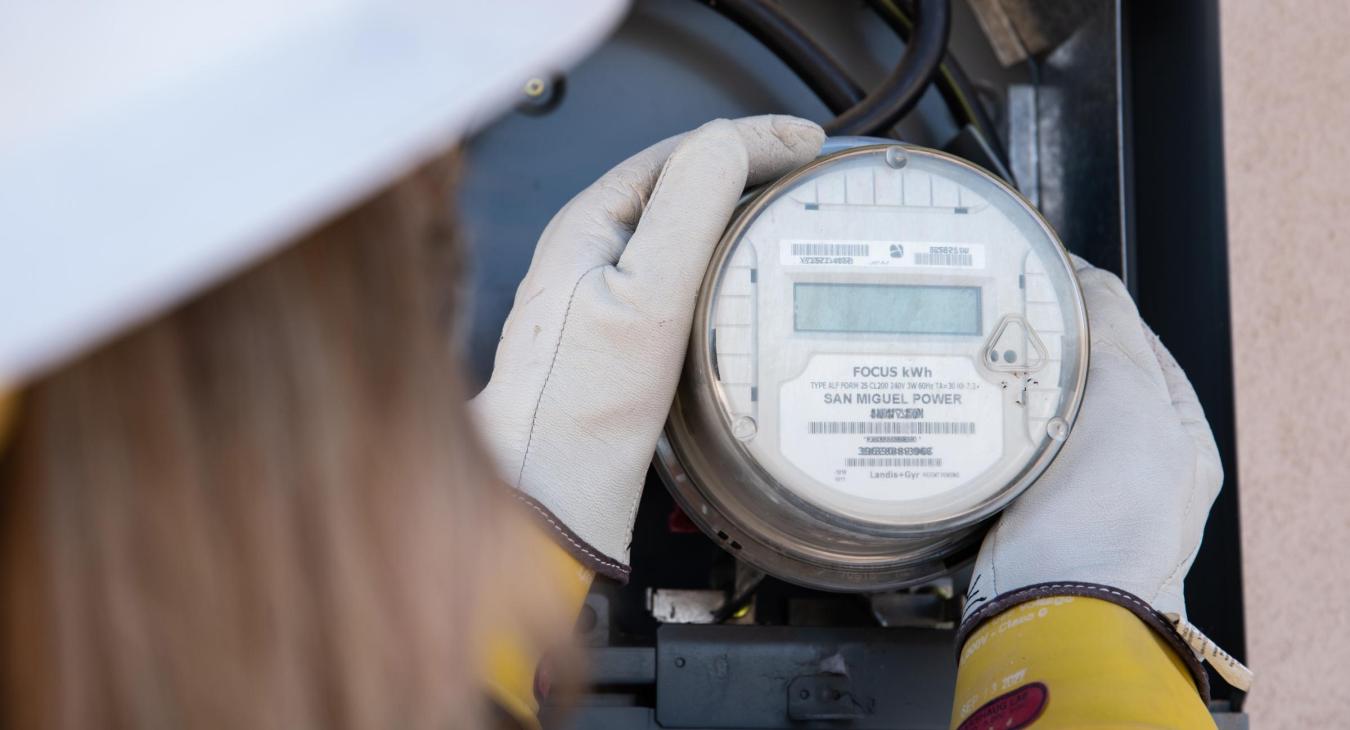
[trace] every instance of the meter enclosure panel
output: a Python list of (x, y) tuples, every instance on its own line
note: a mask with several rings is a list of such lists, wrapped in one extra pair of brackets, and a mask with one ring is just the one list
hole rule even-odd
[(1004, 506), (1043, 471), (1069, 434), (1081, 397), (1087, 365), (1087, 320), (1073, 265), (1054, 233), (1030, 205), (1002, 181), (959, 158), (924, 148), (890, 143), (844, 147), (761, 190), (743, 204), (713, 256), (696, 309), (686, 366), (658, 456), (658, 467), (689, 516), (741, 558), (783, 579), (814, 587), (839, 590), (876, 590), (919, 582), (943, 573), (978, 540), (981, 522)]

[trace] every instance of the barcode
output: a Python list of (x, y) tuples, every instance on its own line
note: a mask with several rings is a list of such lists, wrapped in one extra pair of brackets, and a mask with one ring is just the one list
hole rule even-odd
[(795, 256), (866, 256), (870, 253), (868, 244), (832, 243), (792, 243), (791, 248), (791, 254)]
[(973, 256), (969, 254), (923, 253), (915, 253), (915, 265), (973, 267)]
[(898, 421), (810, 421), (808, 425), (808, 433), (829, 435), (844, 434), (886, 435), (901, 434), (913, 434), (930, 435), (973, 434), (975, 430), (975, 422)]
[(940, 467), (942, 463), (942, 458), (895, 458), (873, 457), (846, 458), (845, 467)]

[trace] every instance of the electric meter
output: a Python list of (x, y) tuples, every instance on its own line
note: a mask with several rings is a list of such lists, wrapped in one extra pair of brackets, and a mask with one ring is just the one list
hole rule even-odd
[(775, 576), (810, 587), (862, 591), (901, 586), (932, 578), (969, 555), (985, 521), (1033, 482), (1054, 457), (1071, 430), (1083, 390), (1088, 359), (1086, 314), (1072, 263), (1052, 229), (1020, 195), (988, 172), (946, 153), (897, 143), (849, 143), (757, 192), (742, 205), (715, 251), (697, 304), (685, 368), (656, 460), (658, 468), (687, 515), (739, 557)]

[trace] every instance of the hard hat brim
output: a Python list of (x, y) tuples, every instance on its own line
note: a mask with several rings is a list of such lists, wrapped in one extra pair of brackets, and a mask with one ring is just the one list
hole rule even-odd
[[(387, 184), (496, 116), (517, 99), (527, 78), (567, 68), (602, 40), (624, 14), (626, 0), (553, 0), (549, 2), (469, 2), (450, 0), (318, 0), (221, 10), (232, 3), (157, 3), (149, 14), (143, 4), (128, 0), (100, 13), (135, 7), (101, 36), (88, 7), (17, 3), (9, 23), (1, 16), (0, 87), (17, 91), (0, 126), (0, 385), (20, 383), (219, 280)], [(162, 17), (168, 7), (181, 16), (179, 27)]]

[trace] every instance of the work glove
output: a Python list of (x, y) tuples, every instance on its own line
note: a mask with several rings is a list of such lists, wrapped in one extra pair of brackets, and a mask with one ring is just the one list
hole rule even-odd
[(1110, 601), (1132, 611), (1161, 634), (1187, 662), (1203, 687), (1208, 687), (1194, 654), (1185, 647), (1166, 614), (1185, 617), (1183, 581), (1199, 549), (1206, 518), (1224, 479), (1219, 453), (1195, 391), (1174, 358), (1144, 323), (1121, 280), (1074, 257), (1086, 304), (1090, 330), (1090, 366), (1080, 412), (1064, 447), (1042, 476), (1004, 511), (983, 542), (977, 558), (959, 636), (961, 642), (984, 621), (1013, 606), (1040, 597), (1060, 595), (1086, 596)]
[(692, 132), (662, 141), (620, 164), (568, 203), (546, 227), (503, 329), (490, 382), (471, 404), (501, 473), (565, 548), (595, 571), (623, 580), (628, 576), (629, 546), (642, 486), (680, 376), (697, 295), (712, 252), (746, 188), (778, 177), (818, 156), (825, 135), (816, 124), (788, 116), (762, 116), (731, 121), (715, 120)]

